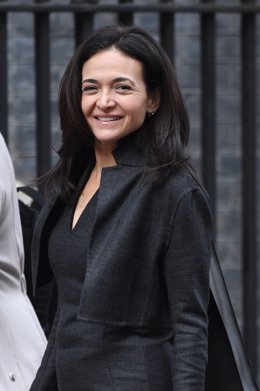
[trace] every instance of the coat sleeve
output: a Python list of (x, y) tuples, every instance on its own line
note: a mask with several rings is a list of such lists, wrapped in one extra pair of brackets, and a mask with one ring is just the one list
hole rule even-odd
[(57, 391), (58, 389), (56, 375), (55, 359), (56, 355), (55, 341), (57, 326), (59, 321), (60, 315), (60, 311), (58, 306), (53, 323), (47, 346), (40, 366), (36, 375), (36, 377), (29, 391)]
[(207, 362), (208, 324), (207, 312), (209, 297), (209, 273), (212, 233), (212, 220), (207, 198), (199, 187), (188, 192), (182, 197), (172, 218), (171, 229), (169, 236), (168, 247), (165, 266), (165, 274), (173, 331), (173, 391), (204, 391), (205, 375)]

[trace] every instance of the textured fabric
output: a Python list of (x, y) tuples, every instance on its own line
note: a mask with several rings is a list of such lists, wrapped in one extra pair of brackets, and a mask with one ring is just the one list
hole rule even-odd
[[(100, 334), (96, 327), (92, 330), (88, 323), (77, 320), (77, 312), (79, 305), (81, 291), (86, 269), (87, 258), (86, 256), (89, 242), (89, 238), (96, 204), (96, 196), (94, 196), (83, 212), (72, 231), (71, 227), (73, 208), (66, 208), (54, 229), (50, 238), (49, 245), (49, 251), (50, 261), (57, 283), (59, 295), (59, 303), (60, 311), (58, 327), (56, 331), (55, 348), (56, 353), (55, 362), (55, 368), (58, 388), (65, 391), (74, 388), (80, 390), (84, 387), (81, 376), (82, 372), (82, 364), (86, 363), (89, 359), (89, 350), (91, 345), (98, 347), (100, 344), (99, 338)], [(77, 361), (71, 352), (77, 350)]]
[(28, 391), (41, 361), (46, 345), (46, 339), (30, 302), (26, 293), (26, 284), (24, 274), (24, 253), (21, 227), (13, 166), (7, 149), (1, 134), (0, 135), (0, 391)]
[[(117, 167), (103, 169), (96, 210), (86, 257), (86, 269), (74, 326), (79, 335), (79, 340), (85, 340), (80, 334), (93, 334), (88, 343), (68, 349), (68, 360), (75, 360), (77, 367), (77, 375), (81, 380), (82, 387), (74, 386), (74, 375), (67, 369), (60, 375), (70, 391), (133, 391), (203, 391), (207, 361), (207, 332), (208, 326), (207, 309), (209, 297), (209, 270), (212, 234), (210, 210), (205, 192), (187, 172), (172, 175), (169, 180), (158, 186), (153, 186), (143, 181), (143, 159), (137, 152), (124, 146), (114, 152)], [(33, 246), (34, 278), (39, 283), (50, 278), (52, 274), (45, 249), (48, 237), (62, 208), (58, 199), (54, 205), (47, 205), (42, 212), (37, 224)], [(46, 353), (46, 357), (39, 371), (32, 391), (67, 389), (57, 387), (52, 374), (54, 365), (50, 368), (49, 363), (55, 363), (53, 356), (61, 354), (55, 351), (58, 336), (60, 312), (59, 308)], [(71, 345), (65, 341), (64, 350)]]

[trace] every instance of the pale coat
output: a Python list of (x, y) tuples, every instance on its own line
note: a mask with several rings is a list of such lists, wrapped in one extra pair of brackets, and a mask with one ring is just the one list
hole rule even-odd
[(26, 293), (26, 286), (24, 274), (24, 254), (22, 234), (16, 189), (15, 177), (12, 162), (3, 138), (0, 133), (0, 391), (28, 391), (41, 361), (46, 345), (46, 339), (30, 301)]

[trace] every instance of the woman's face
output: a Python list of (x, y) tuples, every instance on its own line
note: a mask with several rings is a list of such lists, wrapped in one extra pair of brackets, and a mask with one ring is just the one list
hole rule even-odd
[(96, 142), (106, 145), (112, 150), (116, 145), (118, 140), (137, 130), (143, 123), (147, 112), (155, 109), (155, 105), (152, 98), (148, 96), (145, 83), (143, 78), (142, 63), (126, 55), (122, 52), (114, 48), (97, 53), (84, 63), (82, 70), (82, 90), (81, 107), (86, 120), (95, 138)]

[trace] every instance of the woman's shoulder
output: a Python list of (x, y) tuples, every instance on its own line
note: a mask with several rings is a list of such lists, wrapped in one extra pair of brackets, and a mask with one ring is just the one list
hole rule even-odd
[(176, 202), (177, 202), (187, 195), (195, 192), (200, 194), (202, 198), (204, 198), (209, 204), (209, 196), (206, 190), (198, 176), (189, 169), (180, 169), (170, 174), (166, 182), (166, 186), (167, 192), (170, 198)]
[(196, 172), (193, 173), (191, 169), (183, 168), (176, 170), (169, 174), (167, 182), (168, 186), (173, 190), (181, 192), (187, 192), (192, 191), (196, 189), (201, 189), (205, 190), (199, 178), (195, 173)]

